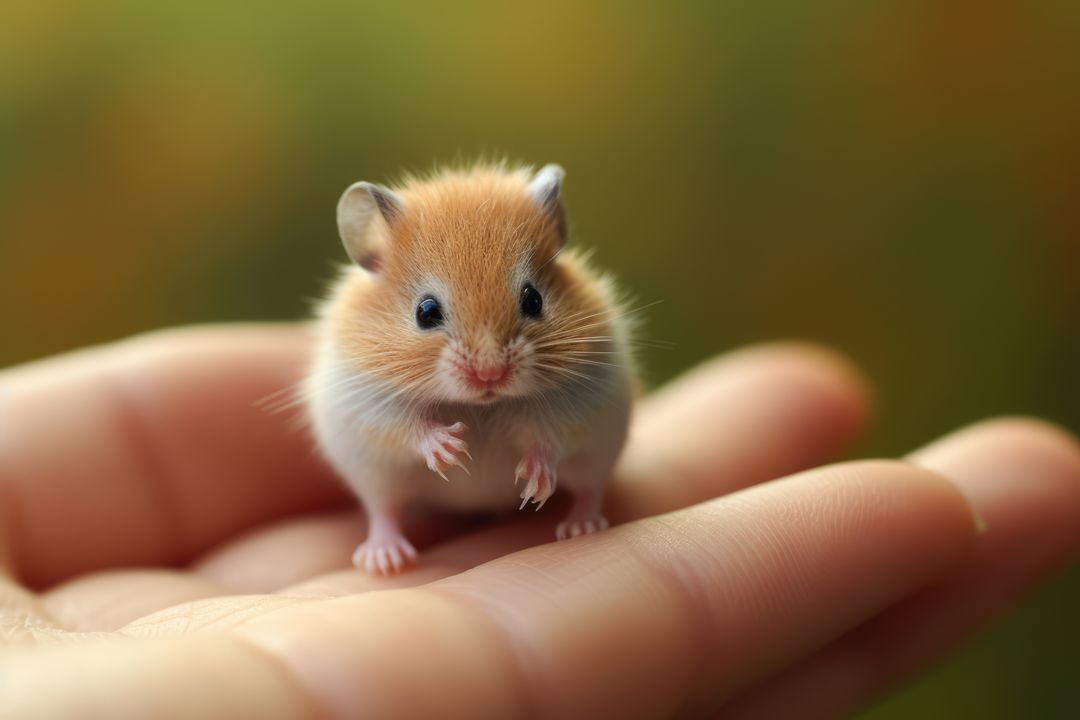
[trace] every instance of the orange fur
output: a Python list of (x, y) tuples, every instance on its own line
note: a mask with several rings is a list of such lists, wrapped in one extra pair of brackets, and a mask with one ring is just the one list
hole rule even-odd
[[(548, 361), (559, 368), (572, 371), (580, 359), (603, 358), (612, 348), (583, 338), (613, 335), (611, 324), (618, 313), (611, 282), (591, 270), (578, 252), (561, 251), (553, 222), (523, 191), (531, 173), (525, 168), (510, 170), (490, 165), (440, 173), (425, 179), (415, 179), (394, 190), (406, 200), (407, 210), (391, 229), (381, 222), (379, 241), (382, 265), (375, 276), (357, 268), (347, 270), (328, 312), (331, 336), (357, 368), (392, 383), (417, 384), (431, 374), (444, 341), (439, 333), (418, 333), (412, 315), (425, 280), (433, 280), (454, 293), (448, 308), (456, 332), (468, 343), (482, 343), (486, 334), (502, 345), (516, 332), (540, 339), (556, 329), (566, 341), (580, 339), (580, 344), (563, 344), (567, 351), (550, 353)], [(508, 282), (513, 265), (522, 262), (544, 288), (551, 316), (547, 323), (525, 324), (520, 317), (517, 300), (519, 289)], [(587, 318), (580, 333), (573, 334), (573, 318)]]
[[(528, 168), (482, 165), (409, 180), (395, 191), (361, 181), (349, 187), (339, 203), (339, 227), (346, 248), (359, 264), (344, 271), (322, 309), (321, 341), (306, 387), (312, 429), (326, 456), (364, 504), (370, 523), (369, 537), (355, 552), (353, 562), (371, 572), (396, 572), (417, 555), (402, 534), (398, 518), (402, 508), (414, 501), (458, 509), (497, 509), (534, 503), (539, 510), (555, 490), (557, 482), (575, 497), (569, 514), (555, 529), (559, 539), (606, 528), (601, 510), (605, 486), (626, 438), (633, 390), (628, 324), (609, 278), (592, 271), (582, 255), (561, 249), (565, 221), (558, 197), (562, 168), (547, 166), (534, 175)], [(417, 307), (424, 307), (423, 328), (417, 319)], [(429, 315), (436, 300), (442, 317)]]

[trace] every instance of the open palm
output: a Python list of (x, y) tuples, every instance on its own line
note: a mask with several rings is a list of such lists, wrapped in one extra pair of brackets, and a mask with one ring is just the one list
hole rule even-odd
[(0, 702), (0, 716), (161, 717), (213, 714), (231, 717), (502, 717), (833, 716), (863, 707), (961, 642), (1040, 579), (1068, 562), (1080, 544), (1080, 448), (1062, 430), (1031, 420), (996, 420), (961, 431), (900, 461), (861, 461), (821, 467), (863, 424), (865, 400), (856, 372), (829, 352), (799, 344), (744, 349), (704, 366), (641, 402), (607, 510), (617, 527), (595, 535), (551, 544), (556, 507), (482, 524), (446, 518), (416, 519), (422, 566), (395, 578), (371, 578), (347, 565), (365, 530), (362, 517), (288, 416), (261, 411), (257, 401), (296, 381), (302, 371), (308, 339), (298, 328), (241, 326), (171, 331), (0, 373)]

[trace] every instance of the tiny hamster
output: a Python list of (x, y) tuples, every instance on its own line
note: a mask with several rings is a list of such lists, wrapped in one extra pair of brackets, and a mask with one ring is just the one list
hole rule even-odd
[(612, 279), (591, 269), (581, 254), (564, 248), (568, 231), (561, 196), (564, 169), (548, 164), (538, 171), (504, 164), (483, 164), (409, 179), (396, 189), (366, 182), (353, 183), (339, 199), (337, 218), (341, 239), (352, 261), (333, 286), (319, 313), (319, 343), (303, 392), (315, 439), (327, 459), (361, 501), (369, 521), (368, 537), (354, 552), (352, 563), (370, 573), (395, 574), (416, 561), (418, 553), (402, 533), (401, 511), (411, 503), (465, 511), (523, 508), (531, 501), (538, 511), (560, 486), (573, 495), (572, 509), (555, 531), (559, 540), (607, 528), (601, 509), (606, 485), (626, 439), (634, 385), (628, 326)]

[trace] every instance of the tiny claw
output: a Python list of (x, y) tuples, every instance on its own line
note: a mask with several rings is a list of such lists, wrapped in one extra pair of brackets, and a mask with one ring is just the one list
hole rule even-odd
[(380, 571), (385, 575), (389, 575), (391, 566), (390, 561), (389, 549), (384, 549), (380, 551), (379, 558), (379, 563)]
[(449, 483), (448, 472), (451, 468), (460, 467), (467, 475), (471, 475), (470, 471), (460, 459), (458, 453), (469, 456), (467, 445), (458, 435), (467, 429), (464, 423), (458, 422), (449, 427), (433, 425), (428, 429), (426, 434), (420, 438), (418, 448), (426, 459), (428, 468)]
[(396, 547), (392, 546), (387, 550), (389, 557), (390, 563), (395, 573), (399, 572), (402, 566), (403, 560), (399, 551)]

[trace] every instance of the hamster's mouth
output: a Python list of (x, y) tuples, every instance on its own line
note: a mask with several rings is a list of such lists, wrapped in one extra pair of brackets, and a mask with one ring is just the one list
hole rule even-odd
[(505, 382), (499, 382), (499, 383), (480, 385), (472, 383), (466, 383), (467, 392), (471, 397), (471, 402), (478, 404), (485, 405), (492, 404), (506, 397), (509, 383)]
[(483, 400), (493, 400), (502, 396), (510, 385), (509, 378), (504, 378), (497, 382), (489, 383), (466, 382), (467, 389)]

